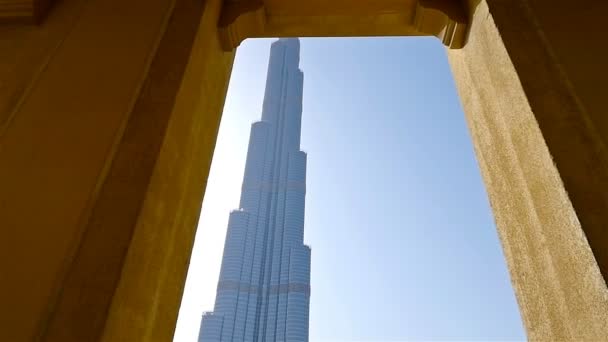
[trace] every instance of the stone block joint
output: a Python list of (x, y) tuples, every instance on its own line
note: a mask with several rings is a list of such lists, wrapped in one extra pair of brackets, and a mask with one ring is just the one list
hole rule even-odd
[(230, 51), (237, 47), (241, 42), (247, 38), (261, 35), (263, 33), (266, 20), (264, 4), (262, 0), (242, 1), (227, 0), (224, 1), (218, 25), (218, 32), (222, 48), (226, 51)]
[(417, 31), (423, 34), (435, 36), (440, 39), (445, 46), (452, 49), (459, 49), (463, 47), (465, 43), (468, 29), (468, 22), (464, 5), (460, 1), (454, 0), (417, 0), (416, 9), (413, 24)]

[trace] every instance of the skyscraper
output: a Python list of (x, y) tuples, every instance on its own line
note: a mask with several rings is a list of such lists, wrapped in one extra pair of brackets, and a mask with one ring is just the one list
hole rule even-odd
[(303, 74), (299, 67), (299, 40), (295, 38), (281, 39), (272, 43), (261, 120), (252, 125), (239, 209), (230, 213), (227, 233), (214, 311), (203, 315), (199, 337), (200, 342), (226, 341), (308, 341), (308, 333), (310, 285), (310, 248), (303, 243), (305, 199), (306, 155), (300, 148), (303, 83)]

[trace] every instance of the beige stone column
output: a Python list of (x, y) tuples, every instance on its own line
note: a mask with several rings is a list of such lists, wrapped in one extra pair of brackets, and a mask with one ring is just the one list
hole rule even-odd
[(479, 163), (489, 196), (528, 336), (532, 340), (560, 341), (571, 340), (608, 341), (608, 293), (605, 281), (608, 275), (608, 156), (605, 143), (608, 136), (607, 96), (608, 56), (603, 30), (608, 3), (597, 1), (513, 0), (487, 0), (475, 5), (468, 42), (462, 50), (449, 50), (448, 54), (470, 129)]
[[(9, 20), (14, 8), (0, 1), (0, 73), (0, 304), (0, 341), (169, 341), (172, 337), (200, 206), (207, 177), (234, 53), (221, 50), (216, 28), (220, 9), (220, 0), (59, 0), (38, 26)], [(19, 16), (27, 18), (27, 0), (19, 4)]]
[[(461, 47), (466, 25), (459, 2), (444, 0), (352, 2), (231, 0), (220, 20), (220, 0), (70, 0), (56, 1), (26, 0), (0, 0), (0, 306), (0, 341), (167, 341), (171, 339), (233, 58), (233, 48), (245, 37), (281, 36), (384, 35), (434, 34), (450, 47)], [(449, 55), (494, 213), (529, 338), (535, 340), (608, 340), (608, 173), (606, 97), (608, 92), (604, 22), (608, 4), (601, 1), (529, 0), (469, 0), (472, 20), (468, 41), (462, 50), (449, 50)]]

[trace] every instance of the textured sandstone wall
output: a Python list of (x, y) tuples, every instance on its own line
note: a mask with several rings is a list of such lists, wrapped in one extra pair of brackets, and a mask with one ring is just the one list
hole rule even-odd
[[(448, 54), (467, 119), (481, 170), (489, 195), (524, 322), (531, 340), (608, 340), (608, 293), (605, 282), (589, 242), (588, 229), (600, 228), (587, 215), (594, 215), (593, 208), (606, 208), (602, 198), (584, 204), (572, 194), (586, 188), (597, 179), (603, 178), (603, 157), (595, 152), (597, 142), (588, 126), (582, 126), (587, 114), (576, 100), (577, 93), (590, 90), (568, 82), (567, 73), (578, 73), (575, 63), (571, 65), (572, 69), (564, 71), (559, 58), (546, 38), (543, 25), (538, 22), (527, 1), (489, 1), (478, 4), (472, 24), (468, 43), (463, 50), (449, 50)], [(598, 247), (607, 247), (601, 241), (595, 241)], [(608, 220), (605, 209), (601, 222)], [(577, 54), (567, 54), (574, 59)], [(557, 49), (561, 54), (568, 51)]]

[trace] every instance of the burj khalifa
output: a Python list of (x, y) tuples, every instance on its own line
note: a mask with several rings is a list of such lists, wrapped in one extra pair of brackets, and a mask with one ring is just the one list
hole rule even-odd
[(307, 155), (300, 149), (303, 85), (303, 73), (299, 68), (300, 41), (296, 38), (282, 38), (272, 43), (261, 120), (252, 124), (239, 208), (230, 213), (223, 257), (214, 310), (203, 314), (199, 336), (199, 342), (232, 341), (308, 341), (311, 250), (303, 242), (306, 182), (306, 169)]

